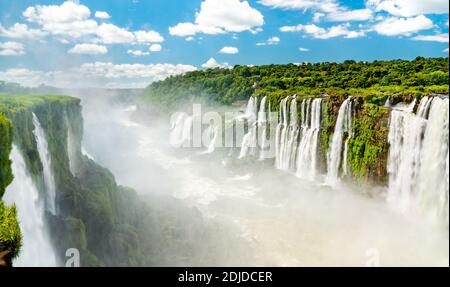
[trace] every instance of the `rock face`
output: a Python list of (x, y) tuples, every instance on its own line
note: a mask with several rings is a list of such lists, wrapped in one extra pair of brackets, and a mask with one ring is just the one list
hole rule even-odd
[[(11, 251), (7, 250), (2, 250), (4, 251), (0, 251), (0, 268), (3, 267), (12, 267), (12, 260)], [(0, 246), (0, 250), (2, 249)]]

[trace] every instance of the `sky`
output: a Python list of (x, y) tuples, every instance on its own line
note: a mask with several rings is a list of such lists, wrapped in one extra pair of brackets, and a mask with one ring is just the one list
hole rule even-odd
[(103, 0), (55, 1), (40, 0), (20, 1), (0, 0), (0, 80), (19, 83), (26, 86), (45, 84), (60, 87), (102, 87), (115, 88), (144, 87), (154, 81), (190, 71), (218, 67), (231, 67), (235, 65), (254, 65), (314, 62), (340, 62), (350, 59), (360, 61), (399, 59), (413, 59), (418, 56), (431, 57), (448, 57), (449, 4), (447, 0), (255, 0), (248, 1), (236, 0)]

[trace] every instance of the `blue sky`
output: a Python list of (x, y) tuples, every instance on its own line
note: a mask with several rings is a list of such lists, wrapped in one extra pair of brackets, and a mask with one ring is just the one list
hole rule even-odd
[(418, 56), (433, 57), (446, 57), (448, 53), (448, 0), (357, 0), (353, 1), (335, 0), (177, 0), (146, 0), (14, 1), (0, 0), (0, 80), (13, 81), (32, 86), (42, 83), (58, 86), (73, 86), (145, 87), (150, 82), (187, 71), (219, 66), (252, 65), (331, 61), (338, 62), (348, 59), (371, 61), (378, 59), (412, 59)]

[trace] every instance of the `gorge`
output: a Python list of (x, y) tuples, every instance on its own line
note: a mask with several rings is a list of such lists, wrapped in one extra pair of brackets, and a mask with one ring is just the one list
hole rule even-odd
[[(334, 266), (365, 266), (369, 250), (378, 252), (383, 266), (448, 266), (449, 168), (449, 108), (448, 85), (398, 88), (270, 90), (269, 85), (238, 95), (241, 99), (224, 106), (201, 98), (178, 100), (156, 104), (160, 89), (177, 99), (177, 89), (199, 72), (179, 77), (177, 86), (172, 86), (173, 78), (151, 85), (143, 96), (134, 101), (119, 101), (109, 92), (102, 93), (67, 92), (74, 97), (0, 95), (0, 186), (2, 223), (0, 249), (11, 253), (14, 266), (64, 266), (66, 249), (75, 248), (80, 251), (81, 266)], [(207, 145), (189, 149), (194, 138), (195, 121), (190, 104), (202, 102), (205, 111), (236, 112), (236, 117), (222, 126), (211, 120), (200, 125)], [(235, 136), (236, 147), (225, 147), (223, 133), (231, 126), (243, 125), (243, 133)], [(209, 70), (204, 73), (242, 73), (239, 66), (235, 71)], [(267, 81), (245, 74), (246, 81)], [(29, 251), (38, 249), (40, 256), (31, 256)], [(169, 115), (181, 112), (169, 122)]]

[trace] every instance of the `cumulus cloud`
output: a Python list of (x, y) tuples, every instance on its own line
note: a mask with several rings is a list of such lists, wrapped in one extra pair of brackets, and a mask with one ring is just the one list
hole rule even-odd
[(102, 19), (108, 19), (112, 17), (107, 13), (108, 12), (103, 11), (96, 11), (95, 16), (95, 18)]
[(0, 23), (0, 36), (11, 38), (21, 39), (23, 38), (36, 39), (44, 37), (49, 34), (46, 32), (42, 31), (38, 29), (31, 29), (25, 24), (16, 23), (11, 27), (8, 29), (4, 28)]
[(327, 39), (337, 37), (352, 38), (356, 38), (365, 36), (365, 32), (361, 30), (360, 31), (350, 30), (350, 23), (345, 23), (347, 24), (338, 25), (325, 28), (320, 27), (314, 24), (304, 25), (301, 24), (296, 26), (284, 26), (280, 28), (280, 32), (303, 32), (317, 39)]
[(127, 52), (127, 54), (130, 54), (137, 57), (142, 56), (146, 56), (150, 54), (150, 52), (147, 52), (139, 50), (133, 50), (129, 49)]
[(226, 54), (235, 54), (239, 53), (239, 49), (235, 47), (231, 47), (228, 46), (224, 47), (219, 51), (219, 53)]
[(158, 32), (154, 31), (136, 31), (138, 32), (134, 32), (135, 37), (137, 42), (140, 43), (160, 43), (164, 42), (164, 39)]
[(426, 0), (428, 1), (420, 0), (367, 0), (367, 6), (373, 9), (378, 12), (380, 11), (384, 11), (395, 16), (402, 17), (409, 17), (416, 16), (424, 14), (449, 14), (449, 2), (444, 0)]
[(91, 44), (77, 44), (67, 52), (70, 54), (84, 54), (91, 55), (106, 54), (108, 51), (106, 47), (101, 45)]
[(210, 58), (206, 63), (202, 64), (202, 67), (207, 69), (220, 68), (228, 68), (229, 66), (229, 64), (225, 62), (223, 63), (218, 63), (214, 58)]
[(259, 3), (268, 7), (289, 10), (311, 10), (316, 11), (313, 16), (313, 22), (319, 22), (323, 18), (324, 18), (330, 21), (340, 22), (349, 21), (365, 21), (373, 18), (373, 12), (369, 9), (361, 9), (351, 10), (343, 6), (336, 0), (260, 0)]
[(327, 20), (332, 21), (338, 22), (353, 21), (364, 21), (372, 19), (373, 15), (373, 14), (372, 10), (368, 9), (347, 10), (343, 10), (341, 9), (334, 12), (329, 13), (326, 17)]
[[(131, 44), (135, 43), (140, 44), (160, 43), (165, 40), (157, 31), (129, 31), (126, 29), (110, 23), (98, 23), (91, 18), (91, 12), (88, 7), (71, 1), (67, 1), (60, 5), (39, 5), (28, 7), (22, 14), (28, 22), (38, 24), (45, 33), (63, 37), (68, 37), (76, 39), (83, 38), (89, 38), (93, 43), (112, 44)], [(95, 17), (101, 19), (106, 19), (110, 17), (108, 13), (101, 11), (96, 11)], [(31, 31), (36, 34), (38, 31)]]
[(0, 56), (16, 56), (23, 55), (26, 53), (25, 52), (23, 44), (17, 42), (13, 42), (12, 41), (8, 42), (0, 43)]
[(300, 47), (299, 50), (301, 52), (306, 52), (311, 51), (307, 48)]
[(186, 65), (158, 64), (151, 64), (147, 65), (141, 64), (122, 64), (118, 65), (111, 63), (99, 62), (87, 63), (77, 67), (65, 70), (48, 71), (44, 71), (24, 69), (9, 69), (4, 71), (0, 71), (0, 80), (19, 83), (28, 86), (37, 86), (43, 83), (57, 87), (68, 88), (110, 87), (121, 88), (137, 87), (141, 88), (145, 87), (152, 82), (162, 80), (173, 75), (177, 75), (196, 70), (194, 66)]
[(178, 24), (169, 28), (170, 35), (183, 37), (192, 36), (198, 33), (211, 34), (221, 34), (229, 32), (244, 32), (242, 31), (258, 32), (260, 27), (264, 24), (264, 17), (259, 11), (251, 7), (247, 1), (235, 0), (229, 0), (225, 1), (221, 0), (204, 0), (201, 4), (200, 11), (196, 14), (195, 23), (186, 22)]
[(268, 7), (275, 8), (293, 10), (302, 10), (311, 9), (318, 10), (326, 12), (332, 12), (337, 10), (339, 6), (335, 0), (260, 0), (259, 3), (263, 5)]
[(412, 34), (423, 30), (427, 30), (433, 28), (433, 23), (430, 19), (423, 15), (420, 15), (416, 17), (406, 18), (399, 18), (391, 17), (384, 20), (378, 23), (374, 26), (374, 30), (379, 34), (387, 36), (391, 36), (404, 35), (408, 36)]
[(447, 48), (443, 50), (444, 53), (448, 53), (449, 52), (449, 48)]
[(153, 44), (149, 47), (149, 51), (152, 52), (160, 52), (162, 50), (162, 46), (159, 44)]
[(257, 46), (274, 45), (278, 45), (281, 41), (279, 37), (273, 36), (275, 37), (272, 37), (263, 42), (259, 42), (256, 44)]
[(449, 41), (449, 34), (438, 34), (434, 35), (419, 35), (412, 38), (413, 40), (424, 41), (430, 41), (435, 42), (448, 43)]

